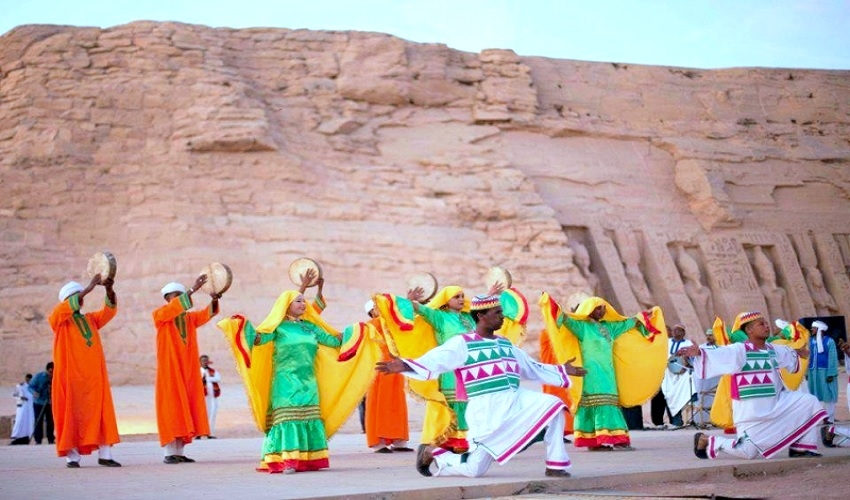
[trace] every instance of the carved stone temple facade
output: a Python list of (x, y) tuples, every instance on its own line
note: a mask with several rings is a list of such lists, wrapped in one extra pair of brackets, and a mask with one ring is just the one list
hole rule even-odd
[[(46, 319), (65, 280), (85, 280), (86, 261), (95, 251), (109, 249), (118, 258), (119, 315), (102, 330), (112, 383), (152, 383), (156, 356), (151, 311), (160, 304), (159, 287), (174, 279), (189, 284), (205, 265), (216, 260), (231, 266), (235, 282), (221, 304), (225, 315), (241, 312), (260, 322), (282, 290), (291, 287), (286, 268), (296, 257), (309, 256), (321, 262), (326, 279), (327, 319), (338, 326), (365, 319), (361, 306), (373, 292), (404, 293), (406, 276), (423, 271), (435, 273), (441, 285), (460, 284), (471, 294), (484, 292), (484, 273), (493, 264), (507, 268), (533, 308), (526, 348), (533, 353), (542, 323), (535, 303), (544, 289), (563, 302), (574, 292), (598, 293), (627, 315), (658, 303), (670, 323), (682, 322), (697, 342), (716, 314), (729, 321), (740, 311), (758, 309), (787, 319), (816, 314), (850, 315), (850, 72), (752, 68), (705, 70), (524, 57), (504, 48), (466, 54), (439, 44), (419, 44), (378, 33), (293, 31), (285, 29), (220, 29), (170, 23), (139, 22), (107, 29), (25, 25), (0, 36), (0, 381), (8, 383), (44, 365), (51, 355), (52, 336)], [(228, 373), (230, 353), (212, 323), (200, 332), (201, 347)], [(103, 293), (96, 290), (86, 307), (95, 307)]]

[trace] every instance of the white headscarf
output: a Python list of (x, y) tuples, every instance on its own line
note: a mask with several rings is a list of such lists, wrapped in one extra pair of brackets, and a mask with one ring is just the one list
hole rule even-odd
[(365, 303), (364, 305), (364, 309), (367, 314), (368, 314), (374, 309), (375, 305), (374, 301), (370, 299), (370, 300)]
[(816, 332), (817, 351), (819, 354), (824, 352), (822, 333), (828, 329), (827, 325), (821, 321), (817, 320), (812, 323), (812, 328), (816, 329), (817, 333)]
[(175, 282), (170, 282), (164, 286), (161, 290), (161, 294), (164, 296), (170, 293), (177, 292), (182, 293), (186, 293), (187, 289), (181, 283)]
[(69, 297), (77, 293), (81, 292), (84, 288), (80, 283), (74, 281), (70, 281), (63, 286), (60, 290), (58, 296), (59, 301), (63, 302)]

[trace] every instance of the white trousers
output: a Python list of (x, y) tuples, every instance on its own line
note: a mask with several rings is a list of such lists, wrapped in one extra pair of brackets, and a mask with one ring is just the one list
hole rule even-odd
[[(761, 455), (761, 450), (748, 439), (728, 438), (717, 436), (709, 436), (708, 454), (710, 458), (716, 458), (720, 452), (738, 458), (752, 459)], [(799, 451), (813, 451), (817, 450), (819, 426), (813, 426), (808, 430), (799, 439), (790, 445), (790, 448)]]
[(182, 456), (184, 455), (184, 442), (180, 439), (175, 439), (175, 440), (167, 444), (163, 447), (164, 451), (164, 456), (169, 456), (173, 455)]
[(831, 426), (830, 430), (834, 433), (833, 444), (838, 447), (850, 447), (850, 426)]
[[(112, 458), (110, 445), (99, 445), (98, 452), (98, 458), (105, 460), (111, 460)], [(82, 458), (76, 447), (67, 452), (66, 459), (67, 462), (79, 462)]]
[[(455, 476), (478, 477), (483, 476), (496, 460), (482, 446), (478, 446), (470, 452), (462, 454), (454, 454), (441, 449), (435, 450), (434, 457), (438, 467), (437, 476)], [(571, 466), (569, 457), (563, 442), (565, 419), (563, 411), (558, 411), (545, 430), (544, 441), (546, 448), (546, 467), (550, 469), (566, 470)]]
[(210, 395), (205, 397), (206, 406), (208, 417), (210, 432), (210, 436), (215, 436), (215, 425), (216, 415), (218, 407), (218, 398)]

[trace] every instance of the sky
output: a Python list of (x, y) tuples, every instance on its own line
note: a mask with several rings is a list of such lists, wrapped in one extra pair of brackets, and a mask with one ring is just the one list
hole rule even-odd
[(264, 27), (321, 30), (350, 30), (388, 33), (414, 42), (441, 43), (458, 50), (477, 52), (489, 48), (511, 49), (520, 55), (580, 60), (701, 68), (754, 67), (834, 69), (850, 69), (850, 0), (330, 0), (0, 0), (0, 34), (23, 24), (59, 24), (105, 28), (139, 20), (173, 21), (229, 28)]

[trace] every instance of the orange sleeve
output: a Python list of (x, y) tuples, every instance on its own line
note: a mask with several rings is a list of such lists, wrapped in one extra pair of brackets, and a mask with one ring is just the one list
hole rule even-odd
[(210, 302), (212, 303), (206, 308), (200, 311), (191, 312), (187, 313), (189, 320), (197, 327), (204, 325), (206, 323), (219, 312), (219, 308), (213, 306), (214, 302)]
[(185, 292), (177, 297), (174, 298), (165, 305), (157, 309), (153, 313), (153, 319), (155, 324), (167, 323), (174, 320), (177, 316), (191, 308), (192, 304), (191, 299)]
[[(70, 298), (56, 305), (49, 318), (49, 323), (54, 331), (57, 331), (59, 325), (70, 320), (71, 316), (79, 309), (79, 307), (75, 310), (70, 302)], [(72, 298), (77, 296), (75, 294)]]
[(112, 304), (108, 299), (105, 299), (104, 306), (101, 310), (87, 315), (89, 319), (96, 328), (99, 329), (105, 325), (117, 315), (117, 306)]

